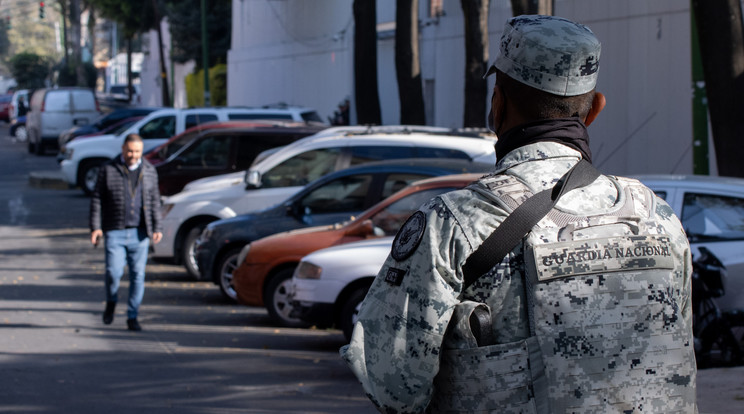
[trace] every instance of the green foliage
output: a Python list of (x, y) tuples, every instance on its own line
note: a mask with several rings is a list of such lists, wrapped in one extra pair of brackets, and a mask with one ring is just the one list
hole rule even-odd
[[(227, 66), (224, 64), (219, 64), (209, 69), (209, 82), (210, 88), (211, 106), (225, 106), (227, 103), (226, 99), (227, 81)], [(204, 98), (203, 94), (204, 86), (204, 74), (203, 70), (199, 70), (190, 74), (185, 77), (185, 82), (187, 97), (187, 103), (188, 107), (199, 107), (204, 106)]]
[(56, 83), (59, 86), (83, 86), (91, 88), (95, 88), (96, 85), (97, 73), (96, 69), (92, 62), (84, 62), (82, 65), (85, 75), (86, 85), (77, 85), (77, 76), (75, 68), (62, 62), (54, 68), (58, 71)]
[[(201, 0), (166, 0), (166, 8), (170, 25), (170, 30), (173, 41), (172, 58), (175, 62), (184, 63), (193, 59), (196, 63), (198, 69), (202, 69), (201, 7)], [(208, 59), (208, 66), (212, 67), (217, 64), (226, 62), (226, 56), (231, 44), (231, 19), (232, 7), (231, 0), (206, 0)]]
[(9, 61), (10, 70), (20, 89), (32, 89), (44, 87), (45, 81), (49, 74), (51, 66), (47, 58), (30, 52), (22, 52), (12, 57)]
[(163, 18), (165, 10), (163, 0), (129, 0), (125, 1), (119, 0), (87, 0), (88, 3), (93, 5), (101, 14), (105, 18), (119, 23), (125, 37), (130, 38), (137, 34), (156, 27), (157, 23), (153, 3), (156, 3), (158, 17)]

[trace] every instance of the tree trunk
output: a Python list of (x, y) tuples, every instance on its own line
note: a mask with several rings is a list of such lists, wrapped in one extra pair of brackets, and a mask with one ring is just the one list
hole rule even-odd
[(157, 5), (156, 0), (152, 0), (152, 4), (156, 25), (158, 37), (158, 43), (160, 62), (160, 67), (161, 71), (160, 76), (160, 84), (162, 95), (162, 105), (165, 107), (170, 107), (170, 97), (166, 67), (163, 48), (162, 27), (159, 11)]
[(355, 24), (354, 41), (354, 49), (355, 103), (357, 114), (357, 123), (375, 125), (382, 124), (378, 88), (377, 53), (376, 4), (376, 0), (353, 0), (353, 12)]
[(69, 44), (69, 37), (67, 21), (68, 19), (67, 12), (68, 8), (67, 4), (67, 0), (59, 0), (60, 10), (61, 8), (62, 26), (62, 45), (64, 57), (64, 62), (67, 62), (69, 65), (69, 50), (68, 52)]
[(483, 76), (487, 69), (489, 60), (488, 15), (490, 0), (461, 0), (464, 18), (466, 63), (465, 74), (465, 90), (463, 127), (483, 127), (487, 114), (488, 85)]
[(418, 38), (418, 0), (397, 0), (396, 5), (395, 58), (395, 62), (400, 105), (400, 123), (412, 125), (426, 125), (419, 51)]
[(70, 33), (70, 40), (72, 51), (71, 59), (67, 62), (70, 69), (74, 70), (76, 77), (76, 86), (87, 86), (85, 71), (82, 65), (81, 27), (80, 15), (81, 13), (80, 0), (70, 0), (69, 7)]
[(692, 3), (698, 31), (705, 84), (719, 175), (726, 176), (744, 177), (744, 148), (739, 141), (744, 135), (744, 119), (741, 115), (744, 110), (740, 97), (744, 94), (744, 43), (742, 21), (742, 11), (739, 0), (693, 0)]
[(553, 15), (553, 6), (554, 0), (511, 0), (513, 15), (517, 16), (525, 14), (530, 14)]
[(127, 98), (128, 96), (127, 102), (130, 103), (132, 102), (132, 92), (133, 88), (132, 83), (132, 78), (133, 74), (132, 69), (132, 37), (130, 36), (126, 38), (127, 52), (126, 50), (127, 56)]

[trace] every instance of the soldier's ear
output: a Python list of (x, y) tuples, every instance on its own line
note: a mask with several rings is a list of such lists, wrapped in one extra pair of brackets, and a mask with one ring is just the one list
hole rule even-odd
[(606, 104), (606, 100), (604, 95), (600, 92), (596, 92), (593, 99), (592, 105), (587, 115), (584, 123), (587, 127), (594, 121), (599, 114), (604, 108)]

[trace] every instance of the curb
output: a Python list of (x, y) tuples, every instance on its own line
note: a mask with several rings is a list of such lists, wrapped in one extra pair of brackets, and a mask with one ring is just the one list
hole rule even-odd
[(64, 179), (60, 171), (49, 170), (51, 171), (37, 171), (29, 173), (29, 185), (32, 187), (46, 189), (67, 190), (72, 188)]

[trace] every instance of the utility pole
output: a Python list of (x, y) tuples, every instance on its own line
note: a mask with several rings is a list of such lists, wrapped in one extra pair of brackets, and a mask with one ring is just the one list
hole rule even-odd
[(210, 98), (209, 79), (208, 45), (206, 10), (206, 0), (201, 0), (201, 29), (202, 51), (202, 63), (204, 74), (204, 106), (208, 107), (211, 106)]

